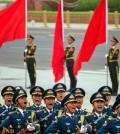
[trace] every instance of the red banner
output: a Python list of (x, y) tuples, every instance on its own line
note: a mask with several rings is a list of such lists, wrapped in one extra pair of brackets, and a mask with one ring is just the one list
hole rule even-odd
[(94, 51), (96, 46), (105, 42), (106, 42), (106, 16), (107, 18), (106, 13), (106, 0), (101, 0), (95, 11), (88, 27), (83, 41), (80, 49), (74, 64), (74, 74), (76, 75), (81, 68), (82, 66), (82, 62), (88, 62), (90, 59)]
[(63, 35), (63, 29), (62, 14), (62, 6), (61, 2), (62, 4), (61, 0), (60, 3), (58, 7), (58, 11), (57, 16), (55, 29), (54, 34), (54, 41), (53, 48), (52, 63), (53, 73), (55, 78), (55, 82), (59, 81), (64, 75), (64, 50)]
[(12, 41), (16, 39), (23, 39), (27, 36), (25, 35), (26, 33), (26, 13), (25, 4), (25, 0), (17, 0), (6, 8), (0, 11), (0, 46), (1, 48), (4, 42)]

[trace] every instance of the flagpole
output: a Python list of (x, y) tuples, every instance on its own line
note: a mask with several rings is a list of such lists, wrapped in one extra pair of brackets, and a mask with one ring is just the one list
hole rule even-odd
[[(106, 56), (108, 52), (108, 0), (106, 0)], [(107, 66), (108, 63), (106, 63), (106, 81), (107, 87), (108, 85), (108, 64)], [(106, 62), (107, 62), (107, 55), (106, 57)]]
[[(27, 36), (27, 0), (25, 0), (25, 20), (26, 24), (25, 35), (25, 44), (26, 46)], [(27, 64), (25, 64), (25, 88), (27, 88)]]
[[(62, 17), (62, 33), (63, 43), (64, 45), (64, 5), (63, 0), (61, 0), (61, 5)], [(65, 69), (66, 71), (65, 67), (66, 65), (64, 61), (64, 83), (66, 86), (66, 80)], [(64, 59), (63, 58), (63, 60), (64, 60)]]

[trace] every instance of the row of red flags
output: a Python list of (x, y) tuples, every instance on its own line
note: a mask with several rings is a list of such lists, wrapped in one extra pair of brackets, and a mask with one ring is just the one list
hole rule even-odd
[[(94, 51), (96, 46), (106, 42), (106, 17), (107, 19), (106, 13), (107, 15), (106, 8), (107, 0), (100, 0), (100, 2), (97, 7), (93, 15), (89, 24), (86, 32), (81, 46), (75, 61), (74, 66), (74, 74), (76, 75), (81, 68), (82, 66), (82, 62), (88, 62), (90, 59)], [(15, 2), (6, 8), (0, 11), (0, 47), (2, 47), (3, 43), (17, 39), (25, 39), (26, 37), (26, 0), (16, 0)], [(64, 34), (63, 27), (63, 10), (62, 0), (60, 0), (60, 3), (58, 7), (58, 11), (56, 20), (56, 24), (54, 34), (53, 52), (52, 59), (52, 65), (53, 73), (55, 78), (55, 82), (57, 82), (62, 78), (64, 77), (64, 49), (63, 32)]]

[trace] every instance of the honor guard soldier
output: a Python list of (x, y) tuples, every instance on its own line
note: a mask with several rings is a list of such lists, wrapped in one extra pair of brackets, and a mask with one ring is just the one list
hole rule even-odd
[[(86, 133), (87, 132), (87, 128), (83, 126), (81, 127), (81, 121), (74, 115), (74, 113), (76, 109), (76, 99), (74, 95), (70, 93), (71, 94), (67, 94), (63, 100), (61, 104), (61, 106), (65, 107), (66, 111), (66, 113), (62, 115), (62, 116), (58, 118), (58, 120), (48, 127), (46, 131), (45, 130), (45, 134), (50, 134), (57, 133), (59, 129), (60, 134), (61, 133), (62, 134), (78, 134), (76, 133), (80, 134), (80, 132), (82, 133)], [(80, 130), (80, 126), (81, 128), (81, 130)]]
[(27, 38), (28, 44), (25, 49), (24, 52), (24, 62), (26, 66), (27, 64), (27, 67), (30, 79), (30, 83), (31, 83), (30, 87), (27, 88), (33, 88), (31, 87), (35, 86), (36, 80), (36, 61), (34, 56), (36, 49), (36, 45), (33, 43), (34, 37), (30, 35), (28, 35)]
[(115, 118), (109, 118), (107, 122), (104, 123), (102, 127), (101, 127), (97, 133), (98, 134), (104, 134), (108, 133), (113, 134), (120, 134), (120, 98), (118, 98), (113, 105), (113, 110), (115, 110), (117, 114), (117, 117)]
[(36, 112), (36, 110), (39, 110), (45, 107), (41, 106), (42, 96), (42, 95), (44, 91), (44, 89), (42, 87), (38, 86), (34, 86), (32, 89), (31, 87), (30, 94), (33, 101), (33, 105), (29, 107), (25, 108), (28, 110), (32, 110)]
[(112, 108), (112, 105), (109, 105), (111, 99), (112, 91), (111, 87), (107, 86), (101, 86), (103, 87), (99, 88), (98, 92), (102, 92), (106, 97), (105, 105), (104, 108), (103, 113), (105, 113), (109, 116), (116, 117), (116, 115)]
[(76, 104), (76, 110), (74, 114), (79, 116), (83, 115), (87, 115), (87, 111), (82, 109), (83, 100), (85, 95), (85, 91), (81, 88), (75, 88), (70, 92), (75, 95), (77, 103)]
[[(1, 96), (2, 96), (4, 101), (4, 105), (0, 107), (0, 123), (1, 123), (5, 120), (9, 113), (16, 110), (15, 104), (14, 106), (13, 103), (13, 96), (16, 91), (14, 87), (12, 86), (7, 86), (3, 88), (1, 92)], [(14, 132), (14, 131), (11, 125), (8, 127), (8, 132), (11, 134), (15, 133)]]
[(55, 103), (55, 94), (52, 89), (48, 89), (43, 93), (42, 97), (46, 106), (45, 108), (37, 111), (36, 114), (37, 119), (40, 120), (40, 128), (41, 134), (44, 134), (46, 129), (55, 121), (58, 116), (61, 116), (58, 114), (62, 114), (62, 112), (60, 109), (60, 113), (58, 110), (54, 110), (53, 107)]
[(77, 80), (75, 76), (73, 71), (74, 61), (74, 57), (75, 47), (73, 45), (74, 40), (75, 42), (75, 38), (73, 36), (69, 35), (68, 38), (68, 46), (66, 48), (65, 53), (65, 57), (67, 69), (70, 79), (70, 89), (67, 91), (70, 91), (74, 88), (76, 88)]
[(66, 88), (65, 84), (61, 83), (58, 83), (54, 85), (53, 90), (55, 93), (55, 94), (57, 100), (54, 105), (54, 109), (61, 110), (59, 109), (65, 110), (64, 107), (61, 106), (61, 103), (65, 96)]
[[(101, 128), (105, 121), (108, 119), (106, 117), (103, 117), (102, 119), (98, 120), (100, 118), (103, 116), (103, 110), (105, 105), (106, 98), (105, 95), (102, 93), (97, 92), (92, 95), (90, 99), (90, 102), (93, 105), (93, 108), (94, 108), (94, 113), (90, 115), (88, 115), (86, 116), (86, 120), (88, 123), (91, 123), (91, 126), (92, 126), (92, 130), (90, 134), (96, 134), (97, 131)], [(92, 123), (93, 121), (96, 121), (96, 122)], [(97, 119), (98, 121), (96, 121)]]
[(9, 112), (11, 112), (15, 110), (16, 109), (13, 104), (13, 96), (16, 90), (15, 89), (13, 86), (7, 86), (3, 88), (1, 92), (1, 96), (2, 96), (4, 101), (4, 105), (0, 107), (0, 123), (5, 120)]
[(40, 126), (38, 125), (40, 124), (34, 123), (36, 120), (35, 114), (32, 110), (32, 112), (26, 111), (27, 101), (27, 95), (25, 90), (19, 89), (15, 92), (15, 93), (13, 97), (13, 103), (16, 103), (18, 107), (15, 111), (9, 113), (9, 114), (5, 120), (4, 120), (0, 126), (0, 130), (1, 132), (3, 128), (7, 128), (11, 125), (13, 126), (14, 132), (16, 134), (21, 132), (22, 134), (22, 132), (27, 134), (28, 133), (34, 134), (31, 132), (35, 132), (35, 134), (36, 134), (39, 129)]
[(119, 80), (118, 81), (119, 71), (118, 59), (119, 57), (119, 50), (116, 45), (118, 44), (116, 43), (119, 43), (117, 39), (114, 37), (113, 36), (111, 40), (111, 44), (112, 48), (109, 49), (109, 54), (107, 58), (108, 65), (110, 74), (111, 81), (112, 83), (112, 91), (113, 89), (112, 94), (113, 96), (117, 96), (118, 92)]

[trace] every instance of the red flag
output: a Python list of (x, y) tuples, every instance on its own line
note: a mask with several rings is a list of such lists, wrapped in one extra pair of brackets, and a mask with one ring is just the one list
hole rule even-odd
[(52, 63), (53, 73), (55, 78), (55, 82), (59, 81), (64, 75), (64, 50), (63, 35), (63, 29), (62, 14), (62, 0), (61, 0), (59, 5), (58, 7), (58, 11), (57, 16), (55, 29), (54, 34), (54, 41), (53, 48)]
[(74, 74), (76, 75), (81, 67), (82, 66), (82, 62), (88, 62), (90, 59), (93, 53), (96, 46), (105, 42), (106, 42), (106, 16), (107, 18), (106, 13), (106, 0), (101, 0), (96, 9), (91, 20), (86, 32), (85, 36), (78, 54), (76, 60), (74, 64)]
[(16, 1), (6, 8), (0, 11), (0, 19), (1, 17), (0, 22), (0, 47), (2, 47), (2, 44), (5, 42), (11, 41), (17, 39), (24, 39), (26, 35), (26, 18), (25, 14), (26, 16), (25, 5), (25, 0), (18, 0)]

